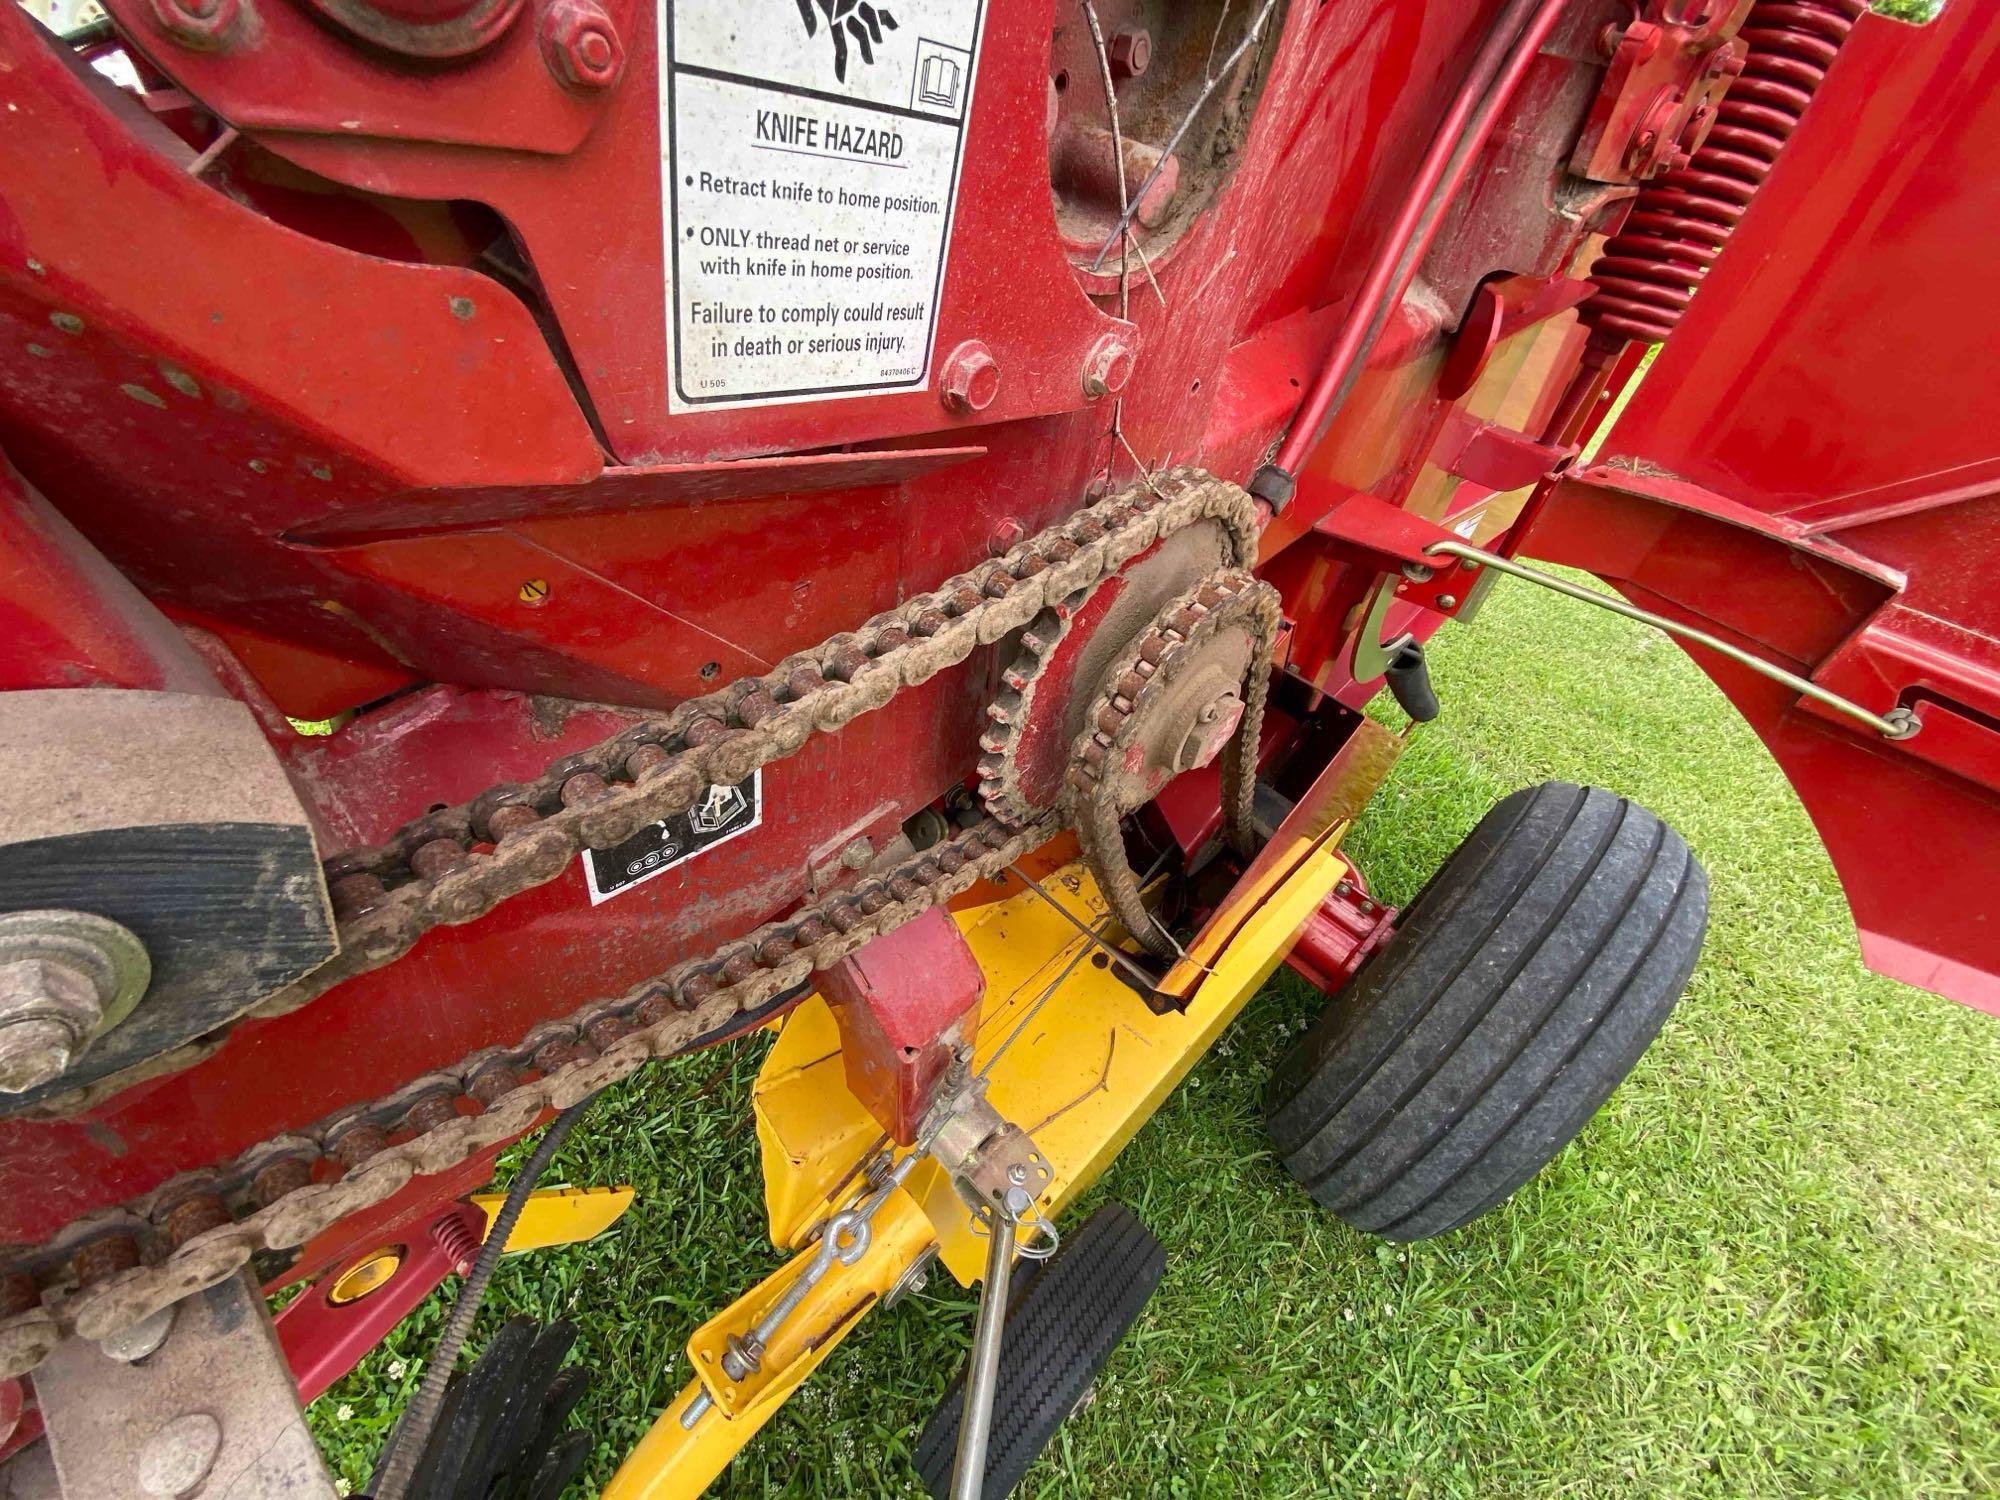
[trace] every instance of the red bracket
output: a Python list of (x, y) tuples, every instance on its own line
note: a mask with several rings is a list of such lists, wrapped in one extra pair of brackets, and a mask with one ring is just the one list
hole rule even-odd
[[(486, 1231), (485, 1214), (475, 1206), (455, 1202), (428, 1222), (412, 1224), (380, 1249), (353, 1257), (325, 1275), (276, 1314), (274, 1324), (282, 1350), (298, 1384), (301, 1403), (310, 1402), (345, 1375), (448, 1275), (467, 1271)], [(386, 1251), (397, 1255), (397, 1265), (387, 1279), (367, 1293), (345, 1302), (333, 1302), (331, 1295), (345, 1269)]]
[(1747, 47), (1736, 35), (1751, 7), (1751, 0), (1652, 0), (1642, 16), (1621, 29), (1608, 27), (1604, 37), (1611, 59), (1601, 91), (1593, 103), (1569, 165), (1573, 173), (1598, 182), (1631, 183), (1684, 167), (1709, 134), (1721, 99), (1743, 67)]
[(1358, 874), (1340, 880), (1307, 921), (1285, 962), (1322, 992), (1330, 994), (1338, 989), (1393, 935), (1397, 910), (1370, 899)]
[(912, 1144), (919, 1121), (959, 1047), (972, 1039), (984, 990), (984, 972), (947, 912), (935, 907), (917, 919), (876, 938), (817, 976), (821, 993), (831, 1006), (840, 1030), (847, 1086), (897, 1143)]
[(1375, 572), (1401, 575), (1396, 590), (1399, 599), (1450, 615), (1463, 604), (1478, 568), (1454, 558), (1429, 555), (1424, 549), (1439, 541), (1460, 539), (1443, 527), (1363, 492), (1356, 492), (1334, 506), (1313, 528), (1343, 559)]

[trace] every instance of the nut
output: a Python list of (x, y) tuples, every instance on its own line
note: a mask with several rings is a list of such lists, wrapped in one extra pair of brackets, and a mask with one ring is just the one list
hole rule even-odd
[(939, 398), (949, 410), (961, 414), (969, 414), (986, 409), (996, 397), (1000, 381), (1000, 369), (990, 350), (981, 341), (971, 340), (960, 344), (947, 356), (939, 377)]
[(29, 957), (0, 963), (0, 1091), (19, 1094), (48, 1082), (64, 1071), (104, 1018), (98, 988), (90, 975), (73, 966), (49, 958)]
[(1181, 772), (1196, 769), (1212, 761), (1232, 737), (1245, 710), (1245, 705), (1237, 694), (1231, 691), (1201, 706), (1176, 755), (1174, 769)]
[(191, 49), (207, 51), (225, 50), (245, 38), (251, 13), (247, 0), (152, 0), (153, 15), (160, 28), (175, 41)]
[(546, 64), (565, 84), (580, 90), (595, 90), (609, 87), (621, 73), (625, 55), (617, 31), (606, 11), (590, 0), (554, 0), (544, 15), (541, 34)]
[(1121, 391), (1129, 381), (1136, 360), (1131, 345), (1122, 334), (1113, 332), (1102, 335), (1086, 355), (1082, 370), (1082, 387), (1087, 397), (1095, 399)]
[(1150, 34), (1146, 30), (1135, 28), (1118, 32), (1108, 41), (1107, 56), (1114, 77), (1127, 78), (1136, 77), (1145, 73), (1150, 64), (1151, 46)]

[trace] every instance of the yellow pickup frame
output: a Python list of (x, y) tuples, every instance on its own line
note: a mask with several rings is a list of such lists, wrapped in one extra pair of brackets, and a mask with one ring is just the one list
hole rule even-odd
[[(1052, 1217), (1094, 1181), (1279, 964), (1307, 918), (1349, 868), (1336, 851), (1346, 820), (1293, 819), (1246, 873), (1191, 953), (1162, 986), (1190, 997), (1184, 1011), (1156, 1015), (1069, 921), (1030, 891), (961, 912), (956, 917), (986, 976), (974, 1065), (984, 1068), (1059, 975), (1061, 987), (992, 1066), (988, 1097), (1002, 1114), (1029, 1132), (1055, 1172), (1041, 1209)], [(758, 1373), (738, 1383), (721, 1374), (720, 1357), (730, 1334), (747, 1331), (812, 1257), (808, 1231), (860, 1195), (852, 1170), (881, 1140), (880, 1128), (846, 1089), (835, 1022), (816, 995), (788, 1016), (758, 1078), (754, 1103), (773, 1242), (800, 1253), (695, 1333), (688, 1348), (697, 1373), (628, 1458), (604, 1493), (606, 1500), (677, 1500), (698, 1495), (863, 1316), (933, 1245), (958, 1280), (969, 1285), (983, 1269), (984, 1241), (971, 1233), (967, 1210), (933, 1163), (921, 1163), (876, 1214), (870, 1248), (853, 1267), (834, 1266), (773, 1339)], [(1095, 927), (1107, 908), (1086, 868), (1076, 862), (1042, 883), (1076, 918)], [(689, 1430), (679, 1418), (704, 1391), (716, 1402)]]
[[(629, 1185), (613, 1188), (591, 1187), (559, 1187), (532, 1191), (509, 1236), (504, 1252), (509, 1255), (583, 1242), (607, 1231), (634, 1202), (635, 1192)], [(475, 1194), (470, 1201), (486, 1215), (484, 1234), (489, 1236), (506, 1194)]]

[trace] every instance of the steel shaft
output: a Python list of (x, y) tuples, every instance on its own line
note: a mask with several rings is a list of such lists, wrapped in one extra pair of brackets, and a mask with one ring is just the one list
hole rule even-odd
[(980, 1500), (998, 1377), (1001, 1342), (1014, 1253), (1014, 1220), (996, 1211), (993, 1215), (992, 1230), (976, 1323), (951, 1489), (951, 1500)]

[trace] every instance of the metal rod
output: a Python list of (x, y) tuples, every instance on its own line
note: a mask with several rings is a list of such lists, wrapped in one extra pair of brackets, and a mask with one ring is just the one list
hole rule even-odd
[(1398, 304), (1449, 207), (1505, 106), (1566, 6), (1566, 0), (1514, 0), (1482, 47), (1420, 164), (1408, 196), (1371, 268), (1337, 341), (1313, 383), (1274, 462), (1285, 473), (1296, 474), (1358, 381), (1369, 352)]
[(1131, 217), (1152, 187), (1188, 129), (1220, 81), (1232, 71), (1238, 61), (1255, 41), (1276, 6), (1276, 0), (1266, 0), (1238, 45), (1225, 60), (1221, 69), (1207, 80), (1190, 107), (1161, 150), (1159, 160), (1130, 199), (1130, 205), (1123, 210), (1109, 237), (1103, 243), (1089, 267), (1094, 272), (1100, 268), (1107, 253), (1129, 229)]
[(1909, 739), (1923, 727), (1910, 708), (1897, 707), (1882, 716), (1804, 677), (1780, 667), (1713, 634), (1638, 607), (1616, 597), (1597, 592), (1470, 545), (1453, 541), (1438, 541), (1425, 548), (1426, 554), (1451, 556), (1525, 580), (1572, 599), (1585, 602), (1682, 639), (1694, 641), (1763, 676), (1783, 684), (1807, 698), (1865, 724), (1891, 740)]
[(1056, 910), (1074, 927), (1121, 966), (1150, 992), (1157, 989), (1160, 978), (1147, 972), (1133, 957), (1117, 947), (1064, 906), (1036, 881), (1014, 864), (1007, 870), (1044, 901)]
[(999, 1370), (999, 1361), (1014, 1250), (1014, 1220), (996, 1208), (991, 1214), (991, 1236), (968, 1369), (963, 1409), (950, 1494), (952, 1500), (981, 1500)]

